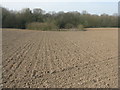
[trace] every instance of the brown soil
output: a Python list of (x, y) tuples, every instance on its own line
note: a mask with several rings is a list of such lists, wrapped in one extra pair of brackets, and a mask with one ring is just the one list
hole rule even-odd
[(117, 55), (118, 57), (117, 48), (118, 50), (117, 41), (118, 43), (117, 36), (118, 32), (117, 29), (107, 30), (99, 30), (77, 31), (60, 31), (62, 32), (56, 31), (43, 31), (21, 30), (11, 30), (3, 29), (3, 42), (2, 40), (3, 48), (3, 87), (10, 88), (46, 88), (44, 87), (53, 88), (108, 88), (117, 88), (118, 86), (118, 64)]

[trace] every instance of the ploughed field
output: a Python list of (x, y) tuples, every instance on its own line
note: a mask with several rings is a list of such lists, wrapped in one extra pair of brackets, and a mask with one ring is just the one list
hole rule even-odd
[(118, 87), (118, 60), (117, 55), (118, 57), (118, 53), (117, 41), (118, 43), (117, 35), (118, 30), (113, 28), (114, 29), (95, 29), (97, 30), (88, 29), (88, 31), (45, 31), (25, 30), (3, 29), (3, 36), (2, 40), (3, 47), (2, 45), (3, 51), (3, 62), (2, 60), (3, 68), (3, 87), (8, 88), (42, 88), (47, 88), (45, 87), (52, 88), (88, 88), (106, 88), (104, 87), (114, 88)]

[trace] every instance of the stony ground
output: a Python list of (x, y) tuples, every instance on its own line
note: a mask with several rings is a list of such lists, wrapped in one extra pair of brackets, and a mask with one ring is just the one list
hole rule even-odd
[(117, 36), (117, 29), (107, 29), (103, 30), (99, 29), (94, 30), (90, 29), (87, 31), (60, 31), (62, 32), (56, 31), (43, 31), (21, 30), (11, 30), (3, 29), (3, 36), (2, 40), (3, 48), (3, 87), (15, 88), (29, 88), (27, 87), (34, 88), (41, 88), (46, 87), (59, 88), (63, 87), (64, 88), (71, 88), (69, 87), (76, 88), (103, 88), (108, 87), (113, 88), (118, 87), (118, 57), (117, 59), (118, 53), (117, 55), (118, 50), (117, 41), (118, 43)]

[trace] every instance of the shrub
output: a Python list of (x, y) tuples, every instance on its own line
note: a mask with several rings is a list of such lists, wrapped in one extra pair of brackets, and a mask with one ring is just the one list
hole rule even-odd
[(78, 27), (78, 30), (83, 31), (85, 30), (83, 25), (78, 25), (77, 29)]
[(57, 28), (57, 26), (55, 24), (51, 23), (45, 23), (33, 22), (34, 23), (30, 23), (26, 25), (27, 30), (28, 29), (37, 30), (45, 30), (43, 31), (50, 30), (56, 30)]
[(66, 29), (69, 29), (74, 27), (74, 25), (70, 23), (67, 23), (65, 26)]

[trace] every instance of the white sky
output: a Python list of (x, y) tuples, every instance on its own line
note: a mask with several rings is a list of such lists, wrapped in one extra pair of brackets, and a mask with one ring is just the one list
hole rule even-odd
[(104, 13), (112, 15), (112, 14), (117, 13), (118, 13), (118, 1), (120, 0), (0, 0), (1, 1), (0, 4), (1, 5), (6, 8), (10, 9), (11, 10), (20, 10), (24, 8), (28, 8), (32, 9), (36, 8), (40, 8), (46, 11), (46, 12), (53, 11), (57, 12), (62, 11), (77, 11), (82, 12), (84, 10), (88, 11), (88, 13), (95, 14), (99, 14), (99, 15)]
[(119, 0), (0, 0), (2, 2), (119, 2)]

